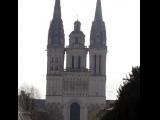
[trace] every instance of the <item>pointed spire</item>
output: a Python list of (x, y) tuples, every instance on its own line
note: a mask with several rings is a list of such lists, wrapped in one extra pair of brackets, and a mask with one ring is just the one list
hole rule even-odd
[(95, 16), (95, 20), (102, 20), (102, 11), (101, 4), (101, 0), (97, 0), (96, 9)]
[(101, 4), (101, 0), (97, 0), (95, 15), (94, 22), (93, 20), (91, 29), (90, 38), (90, 47), (105, 47), (106, 45), (106, 34), (105, 23), (102, 18), (102, 11)]
[(63, 48), (65, 43), (64, 39), (64, 35), (63, 22), (61, 18), (61, 11), (60, 0), (55, 0), (54, 12), (52, 21), (51, 21), (49, 30), (48, 41), (48, 45), (51, 46), (59, 46), (57, 47), (63, 46)]
[(56, 0), (55, 3), (54, 12), (53, 19), (61, 19), (61, 9), (60, 0)]

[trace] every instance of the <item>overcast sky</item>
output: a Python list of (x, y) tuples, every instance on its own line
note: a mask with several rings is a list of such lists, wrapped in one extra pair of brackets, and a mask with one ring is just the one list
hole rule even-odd
[[(140, 65), (140, 0), (101, 0), (102, 5), (102, 9), (103, 19), (106, 25), (107, 37), (107, 44), (108, 48), (106, 70), (107, 79), (106, 86), (106, 99), (116, 99), (117, 90), (122, 82), (122, 80), (131, 70), (133, 65), (134, 66)], [(55, 0), (18, 0), (18, 63), (18, 87), (25, 84), (34, 86), (39, 89), (43, 99), (44, 97), (45, 99), (46, 87), (47, 58), (47, 52), (46, 52), (48, 32), (50, 22), (53, 16), (53, 12), (54, 8)], [(91, 25), (95, 14), (96, 0), (61, 0), (61, 9), (65, 35), (65, 42), (68, 46), (69, 36), (70, 33), (73, 29), (73, 23), (78, 19), (81, 23), (81, 29), (85, 35), (85, 45), (89, 46), (89, 40)]]

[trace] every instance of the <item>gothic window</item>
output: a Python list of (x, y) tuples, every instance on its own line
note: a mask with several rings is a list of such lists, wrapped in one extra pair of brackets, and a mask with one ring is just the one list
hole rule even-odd
[(72, 56), (72, 70), (74, 67), (74, 56)]
[(55, 38), (56, 37), (58, 36), (58, 32), (56, 30), (54, 33)]
[(94, 55), (94, 73), (96, 73), (96, 55)]
[(55, 44), (59, 44), (60, 42), (60, 40), (58, 38), (58, 32), (56, 31), (54, 32), (54, 36), (53, 43)]
[(100, 39), (98, 34), (97, 37), (97, 42), (101, 41), (98, 39)]
[(56, 66), (55, 68), (56, 72), (58, 70), (58, 66)]
[(76, 36), (75, 40), (75, 44), (78, 44), (78, 38)]
[(99, 73), (101, 73), (101, 54), (99, 57)]
[(99, 43), (100, 43), (100, 38), (101, 40), (99, 33), (96, 37), (96, 42)]
[(54, 58), (52, 57), (51, 59), (51, 63), (53, 63), (54, 62)]
[(55, 62), (58, 63), (58, 58), (57, 56)]
[(52, 67), (51, 65), (50, 70), (53, 71), (53, 66)]
[(80, 105), (77, 103), (72, 103), (70, 109), (70, 120), (80, 120)]
[(93, 43), (91, 44), (95, 44), (95, 38), (93, 38)]
[(81, 58), (82, 57), (78, 56), (78, 69), (80, 69), (81, 65)]

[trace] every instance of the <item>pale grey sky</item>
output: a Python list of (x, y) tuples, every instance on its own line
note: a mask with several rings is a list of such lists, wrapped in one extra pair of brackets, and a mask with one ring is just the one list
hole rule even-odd
[[(107, 44), (108, 48), (106, 70), (107, 79), (106, 86), (106, 99), (116, 99), (116, 93), (119, 86), (122, 82), (122, 78), (124, 78), (131, 70), (132, 66), (140, 65), (140, 0), (101, 0), (102, 5), (102, 9), (103, 19), (105, 21), (107, 34)], [(48, 33), (49, 25), (53, 15), (55, 0), (18, 0), (18, 87), (24, 84), (32, 85), (39, 89), (43, 98), (45, 98), (46, 86), (47, 57), (46, 51)], [(85, 35), (85, 43), (88, 47), (89, 43), (89, 40), (91, 25), (94, 18), (96, 4), (96, 0), (61, 0), (61, 9), (65, 35), (65, 41), (67, 46), (68, 44), (69, 36), (68, 36), (73, 29), (73, 25), (74, 21), (78, 19), (82, 23), (81, 28)]]

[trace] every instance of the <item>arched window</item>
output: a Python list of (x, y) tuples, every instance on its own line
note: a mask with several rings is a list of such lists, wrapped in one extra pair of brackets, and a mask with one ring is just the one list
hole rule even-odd
[(94, 73), (96, 73), (96, 55), (94, 55)]
[(58, 36), (58, 32), (56, 30), (53, 35), (54, 35), (53, 44), (58, 44), (59, 43)]
[(72, 56), (72, 69), (74, 69), (74, 56)]
[(78, 38), (76, 36), (75, 40), (75, 44), (78, 44)]
[(53, 66), (52, 67), (51, 65), (50, 70), (53, 71)]
[(52, 57), (51, 59), (51, 63), (53, 63), (54, 62), (54, 58)]
[(82, 57), (78, 56), (78, 69), (82, 68), (81, 67), (81, 58)]
[(101, 73), (101, 54), (99, 57), (99, 73)]
[(58, 66), (56, 66), (55, 68), (56, 72), (58, 70)]
[(70, 120), (80, 120), (80, 105), (77, 103), (72, 103), (70, 107)]
[(55, 62), (58, 63), (58, 58), (57, 56)]

